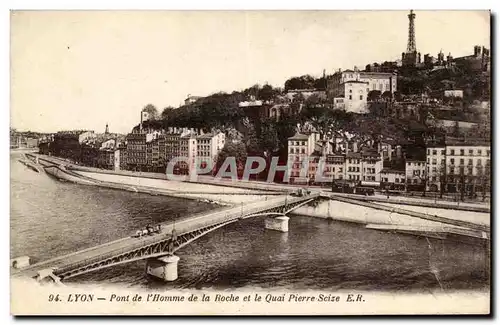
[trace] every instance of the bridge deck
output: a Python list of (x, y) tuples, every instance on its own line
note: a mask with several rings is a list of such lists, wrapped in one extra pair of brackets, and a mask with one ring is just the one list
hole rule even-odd
[[(171, 222), (162, 224), (162, 233), (151, 235), (139, 238), (129, 237), (120, 239), (76, 252), (37, 263), (20, 270), (16, 270), (12, 272), (12, 276), (26, 276), (33, 277), (37, 275), (38, 271), (49, 268), (66, 269), (75, 268), (87, 264), (102, 260), (149, 245), (169, 239), (171, 236), (174, 224)], [(260, 213), (275, 208), (289, 204), (299, 203), (309, 200), (318, 196), (318, 193), (313, 195), (302, 197), (294, 197), (282, 195), (264, 200), (216, 210), (200, 214), (175, 223), (175, 230), (178, 235), (191, 232), (212, 225), (227, 222), (235, 221), (242, 217)]]

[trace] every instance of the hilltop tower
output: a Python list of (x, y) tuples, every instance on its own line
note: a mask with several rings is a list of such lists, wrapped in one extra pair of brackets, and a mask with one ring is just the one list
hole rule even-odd
[(109, 128), (107, 123), (105, 129), (105, 134), (109, 134)]
[(408, 66), (414, 66), (420, 63), (421, 59), (420, 58), (420, 52), (419, 54), (416, 47), (415, 26), (415, 22), (416, 14), (411, 9), (408, 15), (409, 22), (408, 33), (408, 40), (406, 52), (402, 53), (402, 61), (403, 65)]

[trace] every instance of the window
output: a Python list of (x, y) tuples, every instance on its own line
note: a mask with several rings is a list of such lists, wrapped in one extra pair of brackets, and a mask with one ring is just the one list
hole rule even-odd
[(453, 158), (450, 159), (450, 164), (453, 165), (454, 165), (455, 161), (455, 159)]
[(437, 168), (435, 167), (433, 167), (432, 169), (432, 173), (433, 171), (434, 173), (437, 172)]
[(352, 93), (352, 89), (349, 89), (349, 93)]
[(363, 100), (363, 95), (360, 95), (360, 100)]
[(460, 165), (464, 165), (464, 159), (460, 159)]
[(444, 165), (445, 163), (445, 159), (441, 159), (441, 164)]
[(473, 159), (468, 159), (468, 165), (473, 165)]
[(367, 94), (370, 90), (368, 87), (366, 90)]
[(482, 150), (480, 149), (478, 149), (478, 155), (482, 155)]
[(352, 100), (352, 95), (349, 95), (349, 99)]
[(432, 153), (433, 155), (437, 155), (437, 150), (433, 150)]
[(473, 151), (471, 148), (469, 151), (469, 155), (473, 156), (471, 155), (473, 155)]
[(443, 150), (445, 149), (441, 150), (441, 155), (445, 155), (445, 150)]
[(450, 150), (450, 155), (455, 155), (455, 150), (453, 149)]
[(306, 145), (305, 141), (302, 141), (302, 145)]
[(427, 149), (427, 155), (430, 155), (430, 149)]
[(464, 149), (460, 149), (460, 154), (462, 157), (465, 153), (465, 150)]
[(435, 165), (437, 164), (437, 159), (435, 158), (432, 159), (432, 164)]

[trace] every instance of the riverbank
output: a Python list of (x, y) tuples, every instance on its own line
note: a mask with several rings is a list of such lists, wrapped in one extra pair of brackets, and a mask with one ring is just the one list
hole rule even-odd
[[(219, 192), (221, 188), (228, 188), (246, 189), (266, 192), (275, 192), (282, 193), (295, 191), (303, 185), (278, 184), (259, 181), (249, 181), (226, 179), (217, 179), (211, 176), (199, 175), (194, 181), (188, 178), (183, 181), (173, 181), (167, 174), (144, 172), (138, 172), (122, 170), (108, 170), (83, 166), (72, 164), (68, 161), (64, 159), (34, 154), (33, 157), (38, 157), (43, 160), (56, 164), (65, 164), (69, 170), (80, 172), (88, 172), (101, 175), (101, 174), (126, 176), (142, 179), (148, 179), (167, 180), (176, 184), (199, 184), (216, 186), (220, 188), (214, 190)], [(490, 207), (489, 203), (455, 202), (433, 198), (398, 196), (390, 196), (389, 200), (385, 195), (378, 195), (367, 197), (338, 193), (334, 195), (344, 195), (358, 200), (369, 201), (392, 204), (396, 204), (434, 208), (448, 209), (458, 211), (462, 211), (490, 213)], [(315, 189), (326, 192), (331, 192), (329, 188), (314, 186), (310, 186), (311, 189)], [(194, 190), (190, 187), (189, 191), (197, 192), (197, 186)]]

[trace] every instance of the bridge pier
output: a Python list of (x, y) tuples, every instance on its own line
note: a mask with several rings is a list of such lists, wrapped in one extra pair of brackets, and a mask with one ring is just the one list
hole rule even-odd
[(178, 256), (172, 255), (167, 256), (155, 259), (148, 259), (146, 267), (146, 272), (150, 275), (165, 281), (175, 281), (178, 277), (178, 262), (180, 259)]
[(38, 282), (43, 283), (50, 283), (61, 284), (61, 280), (58, 276), (54, 275), (54, 269), (52, 268), (47, 268), (49, 269), (45, 269), (38, 271), (37, 275), (35, 278)]
[(11, 267), (15, 268), (16, 269), (21, 269), (26, 267), (30, 265), (31, 261), (30, 257), (28, 256), (22, 256), (12, 259), (10, 262)]
[(283, 216), (273, 217), (269, 217), (265, 219), (265, 229), (274, 230), (282, 232), (288, 232), (288, 227), (289, 217), (288, 217), (284, 215)]

